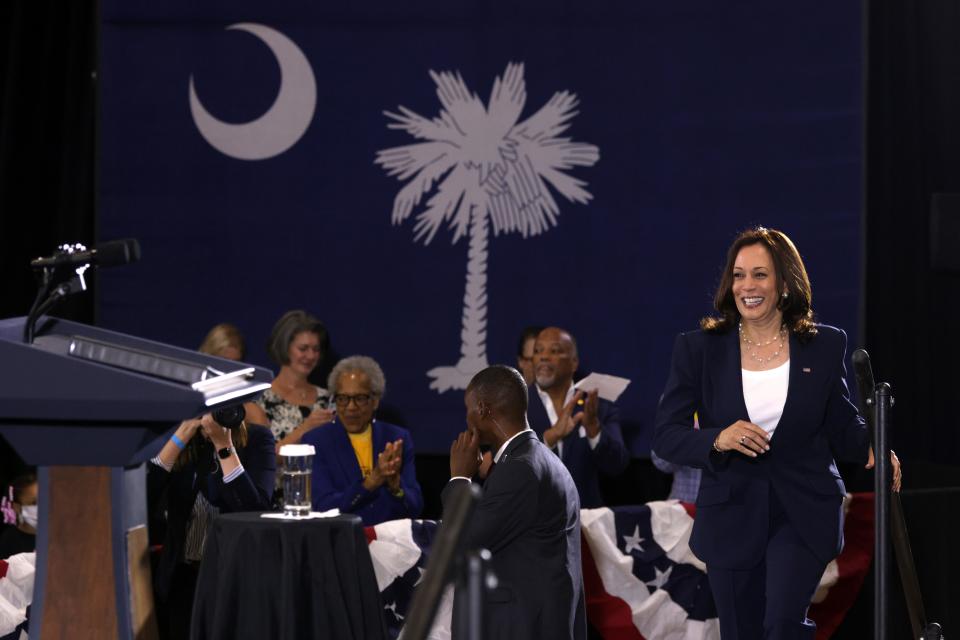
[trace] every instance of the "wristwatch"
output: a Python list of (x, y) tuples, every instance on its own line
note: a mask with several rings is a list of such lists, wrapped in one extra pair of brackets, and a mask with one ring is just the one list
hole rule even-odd
[(217, 455), (219, 459), (227, 459), (233, 454), (234, 450), (232, 446), (230, 447), (226, 447), (218, 450)]

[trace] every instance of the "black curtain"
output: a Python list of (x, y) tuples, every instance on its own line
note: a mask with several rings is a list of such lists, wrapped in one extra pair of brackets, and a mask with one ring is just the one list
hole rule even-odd
[[(960, 193), (960, 4), (955, 0), (867, 0), (866, 25), (867, 40), (864, 335), (878, 381), (890, 381), (895, 399), (892, 443), (903, 461), (905, 477), (903, 502), (928, 619), (944, 623), (947, 636), (956, 635), (960, 616), (955, 604), (960, 598), (956, 575), (960, 560), (954, 533), (960, 523), (959, 502), (960, 488), (960, 429), (957, 425), (958, 348), (952, 322), (960, 316), (960, 273), (930, 263), (937, 243), (943, 243), (953, 255), (960, 251), (960, 233), (930, 237), (931, 200), (936, 193)], [(890, 637), (906, 637), (910, 633), (895, 567), (890, 617)], [(856, 629), (869, 635), (872, 622), (863, 618)], [(955, 223), (960, 219), (960, 206), (951, 214)], [(869, 582), (862, 598), (869, 596)]]
[[(958, 345), (952, 322), (960, 316), (960, 272), (950, 272), (931, 266), (930, 209), (934, 193), (960, 193), (960, 4), (955, 0), (893, 1), (875, 0), (869, 6), (868, 43), (865, 336), (877, 379), (891, 381), (896, 401), (894, 443), (903, 456), (957, 466), (960, 449), (960, 430), (957, 426)], [(960, 251), (960, 237), (941, 237), (938, 241), (950, 243), (954, 252)]]
[[(29, 264), (31, 258), (51, 254), (58, 244), (82, 242), (90, 246), (95, 238), (95, 209), (97, 6), (94, 1), (49, 2), (30, 0), (7, 0), (0, 3), (0, 243), (0, 261), (3, 293), (0, 297), (0, 318), (27, 314), (37, 289)], [(94, 321), (94, 298), (92, 290), (55, 310), (61, 316), (88, 322)], [(21, 470), (21, 462), (0, 436), (0, 486)]]

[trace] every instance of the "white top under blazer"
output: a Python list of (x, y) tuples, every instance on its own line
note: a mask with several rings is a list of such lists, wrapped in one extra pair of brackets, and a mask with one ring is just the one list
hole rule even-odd
[(788, 390), (790, 362), (789, 358), (785, 363), (773, 369), (761, 371), (750, 371), (742, 368), (742, 376), (743, 394), (750, 421), (762, 428), (772, 437), (783, 412)]

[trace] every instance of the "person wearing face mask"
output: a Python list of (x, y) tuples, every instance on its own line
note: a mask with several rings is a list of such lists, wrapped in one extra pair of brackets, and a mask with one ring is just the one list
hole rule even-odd
[(35, 551), (36, 545), (36, 534), (38, 514), (38, 486), (36, 474), (29, 473), (17, 477), (11, 482), (9, 502), (16, 521), (14, 526), (7, 527), (0, 534), (0, 559), (5, 559), (15, 554)]
[(361, 517), (366, 527), (390, 520), (418, 517), (423, 507), (422, 492), (416, 478), (412, 437), (407, 429), (375, 419), (375, 412), (385, 391), (385, 378), (381, 368), (372, 358), (365, 356), (352, 356), (339, 361), (329, 375), (328, 388), (333, 394), (337, 415), (335, 421), (306, 433), (301, 443), (315, 446), (312, 476), (312, 502), (315, 510), (322, 511), (337, 508), (344, 513), (353, 513)]
[(613, 476), (621, 474), (629, 464), (630, 455), (624, 444), (620, 426), (619, 411), (614, 403), (599, 398), (596, 390), (586, 394), (573, 386), (573, 377), (579, 364), (576, 340), (568, 331), (557, 327), (548, 327), (539, 333), (534, 344), (533, 357), (535, 383), (529, 386), (529, 420), (532, 428), (547, 446), (554, 450), (568, 468), (579, 490), (582, 508), (594, 508), (603, 506), (598, 475)]

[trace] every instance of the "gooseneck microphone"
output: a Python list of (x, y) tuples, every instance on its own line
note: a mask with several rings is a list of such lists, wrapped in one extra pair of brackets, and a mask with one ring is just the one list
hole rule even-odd
[(42, 269), (80, 266), (85, 264), (101, 267), (110, 267), (137, 262), (140, 258), (140, 246), (136, 239), (129, 238), (105, 242), (90, 251), (83, 244), (63, 245), (51, 256), (38, 258), (31, 261), (31, 268)]
[(136, 239), (129, 238), (106, 242), (89, 251), (84, 244), (62, 244), (52, 256), (37, 258), (31, 261), (31, 267), (38, 272), (40, 283), (39, 289), (24, 326), (23, 339), (28, 345), (33, 341), (36, 322), (40, 316), (48, 312), (61, 301), (69, 296), (88, 290), (84, 275), (91, 266), (101, 268), (129, 264), (140, 260), (140, 246)]

